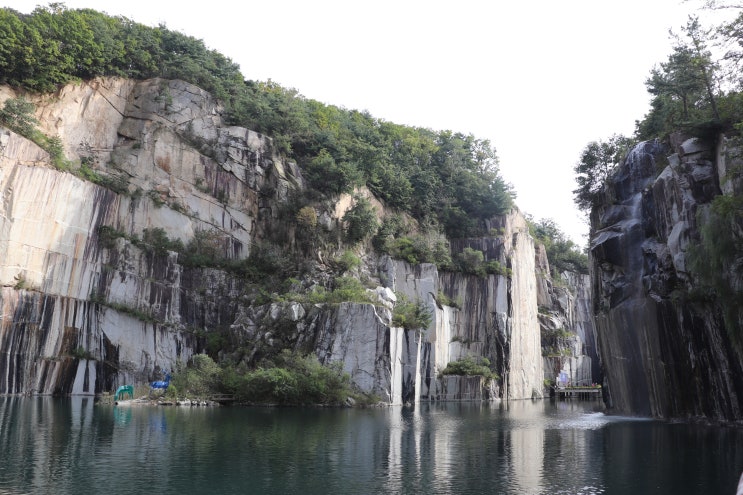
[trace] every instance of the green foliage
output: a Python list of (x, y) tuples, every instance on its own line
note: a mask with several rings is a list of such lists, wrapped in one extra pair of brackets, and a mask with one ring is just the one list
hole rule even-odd
[(459, 309), (462, 307), (462, 303), (460, 299), (454, 300), (447, 296), (443, 291), (439, 290), (436, 296), (436, 302), (440, 305), (453, 307)]
[[(113, 17), (88, 9), (68, 10), (61, 4), (39, 7), (29, 15), (21, 15), (9, 8), (0, 9), (0, 82), (37, 91), (52, 91), (66, 82), (98, 76), (121, 76), (141, 79), (157, 77), (183, 79), (199, 86), (223, 101), (227, 123), (246, 127), (271, 136), (276, 149), (294, 158), (313, 187), (324, 195), (336, 195), (365, 184), (389, 205), (423, 222), (441, 225), (449, 236), (480, 235), (486, 218), (509, 211), (513, 204), (513, 190), (500, 176), (495, 150), (488, 141), (459, 133), (401, 126), (374, 118), (367, 113), (330, 106), (303, 97), (294, 89), (284, 88), (273, 82), (244, 81), (238, 66), (217, 52), (207, 49), (201, 41), (160, 26), (151, 28), (122, 17)], [(158, 97), (165, 107), (169, 104), (171, 97), (164, 90)], [(162, 200), (153, 194), (155, 204), (163, 204)]]
[(728, 50), (721, 59), (715, 60), (708, 46), (714, 45), (732, 47), (740, 47), (743, 40), (743, 33), (740, 29), (743, 17), (729, 23), (724, 23), (713, 30), (703, 30), (698, 18), (690, 16), (686, 25), (681, 28), (680, 34), (670, 32), (674, 43), (673, 50), (666, 61), (652, 70), (646, 84), (648, 91), (653, 97), (650, 111), (643, 120), (636, 122), (636, 136), (642, 140), (665, 137), (671, 133), (682, 130), (698, 137), (705, 138), (706, 129), (713, 128), (716, 136), (718, 131), (731, 128), (740, 121), (740, 108), (732, 112), (726, 111), (722, 107), (734, 108), (722, 101), (736, 98), (736, 92), (731, 91), (726, 95), (722, 90), (726, 78), (730, 88), (740, 88), (739, 65), (741, 51), (735, 48)]
[(309, 230), (314, 230), (317, 226), (317, 213), (315, 209), (309, 206), (304, 206), (297, 212), (296, 216), (296, 220), (299, 227)]
[(337, 304), (345, 302), (366, 303), (375, 303), (376, 299), (371, 296), (363, 285), (357, 278), (351, 277), (339, 277), (334, 280), (334, 286), (332, 290), (328, 291), (323, 287), (317, 285), (307, 297), (309, 303), (314, 304), (324, 303)]
[(187, 397), (207, 398), (221, 389), (222, 373), (222, 369), (212, 358), (205, 354), (195, 354), (190, 360), (186, 369), (176, 369), (171, 378), (171, 385), (182, 394)]
[(376, 213), (370, 202), (365, 198), (361, 196), (354, 196), (354, 205), (343, 215), (342, 220), (346, 226), (345, 230), (346, 240), (351, 244), (355, 244), (362, 241), (370, 236), (377, 231), (378, 225)]
[(89, 360), (93, 359), (92, 354), (83, 347), (79, 346), (71, 352), (71, 356), (75, 359), (82, 360)]
[(361, 260), (353, 251), (349, 250), (345, 250), (341, 255), (341, 256), (334, 260), (334, 261), (338, 268), (341, 272), (345, 272), (356, 268), (361, 265)]
[(28, 283), (26, 280), (25, 276), (19, 274), (13, 278), (16, 280), (13, 288), (16, 290), (21, 290), (28, 289)]
[(165, 255), (169, 251), (183, 252), (184, 248), (183, 243), (179, 240), (170, 240), (163, 228), (156, 228), (144, 229), (142, 240), (142, 244), (145, 249), (159, 256)]
[(574, 167), (578, 188), (573, 191), (575, 204), (582, 210), (588, 212), (601, 198), (600, 194), (607, 179), (623, 159), (630, 147), (634, 144), (633, 140), (624, 136), (614, 134), (606, 141), (600, 140), (589, 143), (581, 153), (579, 161)]
[[(433, 232), (419, 234), (414, 234), (410, 236), (403, 236), (396, 238), (387, 237), (386, 241), (380, 251), (385, 252), (395, 258), (404, 260), (411, 264), (428, 263), (433, 263), (442, 269), (451, 267), (451, 260), (449, 244), (444, 234)], [(381, 237), (379, 233), (375, 239), (375, 245), (380, 244)]]
[(43, 134), (36, 129), (38, 122), (34, 115), (35, 105), (21, 97), (19, 98), (12, 98), (5, 100), (2, 111), (0, 109), (0, 124), (31, 140), (43, 149), (48, 152), (55, 167), (61, 170), (67, 170), (71, 167), (64, 155), (63, 143), (59, 137), (50, 137)]
[(322, 404), (338, 405), (344, 403), (347, 397), (354, 397), (358, 395), (352, 390), (349, 375), (343, 372), (340, 362), (326, 366), (322, 365), (314, 355), (305, 355), (295, 352), (285, 350), (270, 361), (265, 362), (256, 370), (247, 370), (234, 367), (225, 369), (225, 388), (234, 393), (238, 401), (254, 403), (267, 403), (285, 405)]
[[(199, 230), (194, 233), (194, 237), (189, 241), (178, 260), (185, 266), (194, 267), (225, 267), (227, 261), (224, 252), (224, 235), (215, 230)], [(175, 247), (177, 244), (171, 241), (170, 245)]]
[(128, 237), (126, 233), (119, 231), (112, 227), (104, 225), (100, 225), (98, 229), (98, 240), (102, 247), (109, 249), (112, 249), (115, 245), (116, 239), (121, 238), (127, 239)]
[(0, 82), (43, 92), (55, 90), (59, 85), (78, 79), (84, 79), (102, 75), (122, 76), (142, 79), (156, 77), (191, 81), (218, 97), (229, 102), (238, 95), (243, 82), (238, 66), (217, 52), (208, 50), (200, 40), (167, 29), (163, 26), (150, 28), (122, 17), (114, 18), (89, 9), (68, 10), (61, 4), (51, 4), (46, 7), (38, 7), (29, 15), (21, 15), (9, 8), (0, 9), (0, 45)]
[(430, 326), (433, 317), (429, 308), (423, 301), (418, 300), (414, 302), (409, 301), (403, 294), (397, 294), (397, 301), (393, 309), (392, 322), (392, 326), (405, 328), (407, 330), (415, 330), (422, 331), (426, 329)]
[(586, 253), (581, 251), (578, 246), (563, 233), (558, 227), (554, 220), (550, 219), (542, 219), (535, 223), (531, 218), (527, 218), (530, 233), (535, 240), (544, 245), (552, 274), (555, 279), (562, 273), (566, 271), (583, 274), (588, 274), (588, 257)]
[(319, 154), (307, 162), (306, 173), (311, 185), (317, 190), (330, 195), (336, 195), (353, 191), (354, 187), (361, 184), (362, 180), (362, 176), (352, 162), (345, 161), (337, 162), (327, 150), (322, 149)]
[(739, 349), (743, 349), (743, 292), (737, 281), (743, 273), (743, 237), (741, 233), (743, 226), (743, 197), (720, 195), (713, 200), (711, 208), (706, 217), (700, 211), (697, 222), (700, 227), (700, 242), (690, 247), (688, 253), (689, 267), (700, 285), (696, 289), (696, 293), (687, 296), (700, 301), (715, 301), (723, 311), (725, 326), (732, 341)]
[(391, 215), (383, 218), (382, 222), (372, 240), (372, 243), (375, 249), (381, 252), (389, 253), (390, 246), (389, 245), (394, 239), (396, 237), (405, 233), (406, 229), (405, 221), (401, 215)]
[(108, 301), (103, 293), (92, 291), (89, 297), (89, 302), (110, 308), (120, 313), (128, 315), (145, 323), (159, 323), (152, 312), (144, 310), (121, 303)]
[(462, 252), (457, 254), (456, 261), (457, 266), (462, 272), (481, 276), (485, 276), (484, 261), (484, 255), (482, 251), (476, 250), (466, 246)]
[(482, 277), (492, 274), (511, 277), (511, 271), (496, 260), (485, 261), (483, 252), (466, 246), (462, 252), (457, 254), (454, 259), (453, 270)]
[(459, 360), (450, 362), (447, 365), (441, 372), (442, 375), (475, 376), (483, 376), (487, 381), (499, 378), (497, 374), (490, 369), (490, 362), (486, 357), (481, 357), (477, 360), (470, 356), (468, 356)]
[(249, 369), (243, 364), (225, 363), (222, 367), (206, 354), (198, 354), (193, 356), (186, 367), (179, 365), (174, 371), (166, 396), (174, 399), (180, 396), (185, 397), (207, 398), (218, 393), (231, 393), (239, 402), (250, 403), (288, 405), (317, 404), (337, 405), (343, 404), (349, 396), (361, 400), (365, 399), (352, 389), (349, 375), (343, 372), (341, 363), (334, 363), (328, 366), (322, 365), (314, 355), (305, 355), (287, 350), (283, 351), (269, 361), (264, 361), (257, 369)]
[(249, 281), (254, 282), (265, 282), (269, 284), (273, 281), (279, 281), (285, 279), (288, 271), (291, 267), (288, 257), (279, 247), (273, 244), (265, 243), (260, 242), (252, 245), (248, 258), (237, 266), (237, 272)]
[(0, 124), (17, 133), (27, 138), (31, 138), (39, 121), (34, 117), (35, 105), (22, 97), (6, 99), (4, 103), (3, 108), (0, 112)]
[(149, 190), (147, 193), (147, 197), (154, 203), (155, 207), (159, 208), (160, 207), (166, 204), (160, 193), (155, 190)]

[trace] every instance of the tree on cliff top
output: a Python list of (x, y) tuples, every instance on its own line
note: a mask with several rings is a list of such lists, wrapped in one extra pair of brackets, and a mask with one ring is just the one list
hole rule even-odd
[(561, 231), (553, 219), (542, 219), (536, 222), (531, 218), (527, 217), (530, 233), (536, 241), (544, 245), (551, 271), (553, 277), (559, 277), (561, 273), (568, 271), (583, 274), (588, 274), (588, 256), (571, 240)]
[(183, 80), (197, 85), (221, 100), (224, 106), (225, 123), (249, 128), (272, 137), (276, 150), (296, 160), (316, 193), (332, 197), (364, 184), (389, 206), (404, 212), (452, 237), (484, 235), (485, 220), (507, 212), (513, 207), (514, 192), (500, 175), (495, 150), (488, 141), (460, 133), (408, 127), (382, 121), (365, 112), (340, 108), (304, 98), (296, 90), (283, 88), (276, 83), (244, 80), (239, 67), (226, 57), (205, 47), (202, 41), (168, 29), (163, 25), (151, 28), (122, 17), (111, 17), (90, 9), (72, 10), (58, 3), (36, 8), (31, 14), (21, 14), (9, 8), (0, 8), (0, 83), (41, 92), (53, 91), (67, 82), (99, 76), (120, 76), (141, 79), (158, 77)]
[(574, 167), (578, 187), (573, 191), (575, 204), (584, 212), (590, 212), (591, 208), (600, 200), (600, 193), (610, 174), (618, 165), (634, 142), (631, 138), (615, 134), (606, 141), (602, 140), (590, 142), (581, 153), (579, 161)]

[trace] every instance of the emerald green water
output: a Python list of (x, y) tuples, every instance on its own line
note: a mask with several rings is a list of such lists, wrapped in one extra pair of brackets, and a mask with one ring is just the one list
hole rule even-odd
[(4, 397), (0, 399), (0, 494), (165, 494), (391, 494), (404, 493), (439, 494), (733, 494), (743, 463), (743, 432), (738, 429), (609, 417), (597, 410), (597, 402), (518, 401), (506, 404), (424, 404), (416, 408), (342, 409), (302, 409), (142, 407), (97, 406), (91, 398), (54, 399)]

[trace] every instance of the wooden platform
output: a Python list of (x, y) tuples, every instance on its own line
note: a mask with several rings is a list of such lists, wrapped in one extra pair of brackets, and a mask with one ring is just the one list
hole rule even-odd
[(602, 399), (602, 388), (584, 387), (559, 387), (554, 389), (556, 397), (564, 399), (571, 398), (575, 398), (584, 400), (593, 399)]

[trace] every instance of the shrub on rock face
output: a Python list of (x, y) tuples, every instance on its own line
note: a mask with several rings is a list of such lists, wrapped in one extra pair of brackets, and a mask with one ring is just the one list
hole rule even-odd
[(490, 362), (487, 358), (482, 357), (477, 360), (470, 356), (468, 356), (459, 360), (448, 363), (446, 367), (441, 373), (443, 375), (476, 376), (483, 376), (486, 380), (497, 379), (498, 375), (490, 369)]
[(356, 195), (354, 206), (349, 209), (345, 214), (342, 219), (346, 226), (346, 239), (351, 244), (355, 244), (365, 239), (375, 233), (378, 227), (377, 217), (374, 209), (369, 201), (365, 198)]
[(222, 379), (222, 371), (219, 365), (212, 360), (208, 355), (202, 354), (197, 354), (192, 357), (188, 366), (184, 369), (177, 370), (172, 379), (171, 384), (183, 393), (190, 396), (205, 398), (210, 396), (217, 392), (220, 387)]
[(304, 206), (297, 212), (296, 219), (298, 225), (303, 228), (308, 229), (312, 229), (316, 228), (317, 224), (317, 213), (315, 209), (309, 206)]
[(392, 325), (396, 327), (401, 327), (410, 330), (423, 330), (428, 328), (432, 320), (432, 315), (425, 303), (419, 300), (414, 303), (410, 301), (402, 294), (398, 294), (397, 302), (393, 310)]
[(25, 137), (30, 138), (38, 122), (34, 116), (35, 106), (30, 102), (22, 98), (12, 98), (5, 100), (3, 108), (0, 112), (0, 123), (15, 132)]
[(256, 403), (272, 403), (286, 405), (311, 404), (341, 404), (350, 396), (354, 394), (351, 388), (349, 375), (343, 372), (340, 363), (334, 363), (328, 366), (322, 365), (314, 355), (302, 355), (287, 349), (271, 360), (264, 363), (264, 367), (242, 373), (236, 372), (231, 373), (229, 381), (238, 400)]

